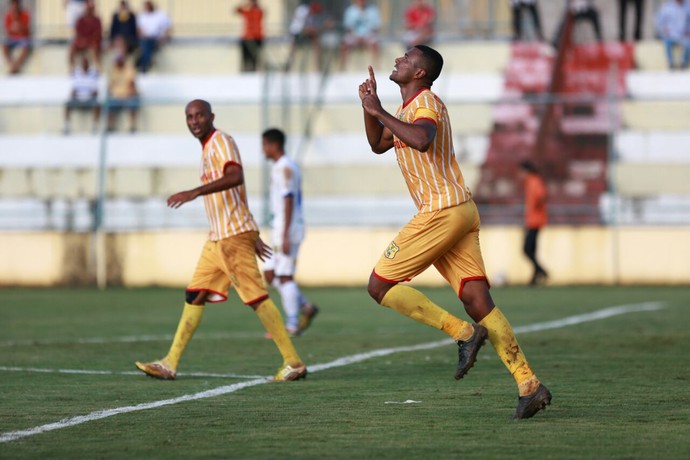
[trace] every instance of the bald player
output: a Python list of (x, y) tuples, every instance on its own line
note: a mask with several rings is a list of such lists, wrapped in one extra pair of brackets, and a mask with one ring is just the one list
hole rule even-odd
[(285, 328), (280, 313), (268, 295), (256, 258), (258, 256), (263, 260), (270, 255), (270, 249), (260, 238), (257, 224), (249, 210), (240, 154), (233, 138), (214, 127), (214, 115), (210, 104), (202, 100), (192, 100), (185, 108), (186, 123), (192, 135), (200, 141), (202, 148), (200, 175), (202, 185), (191, 190), (181, 191), (170, 196), (167, 201), (168, 206), (175, 209), (199, 197), (203, 197), (210, 228), (209, 237), (204, 246), (194, 274), (186, 290), (185, 304), (174, 339), (167, 355), (162, 359), (147, 363), (136, 362), (136, 367), (148, 375), (159, 379), (170, 380), (175, 379), (180, 358), (201, 321), (206, 302), (221, 302), (227, 300), (228, 287), (233, 286), (243, 302), (254, 310), (281, 353), (284, 362), (273, 379), (277, 381), (291, 381), (307, 377), (307, 368), (297, 353)]

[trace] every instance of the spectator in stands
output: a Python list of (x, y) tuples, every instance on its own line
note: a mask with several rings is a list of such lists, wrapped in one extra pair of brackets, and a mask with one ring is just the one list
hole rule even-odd
[(113, 47), (117, 38), (120, 37), (124, 42), (128, 56), (132, 54), (138, 49), (138, 33), (136, 16), (129, 6), (127, 0), (122, 0), (119, 5), (118, 9), (113, 13), (110, 31), (110, 37), (111, 47)]
[(155, 53), (159, 52), (162, 46), (170, 40), (171, 36), (172, 23), (169, 17), (164, 11), (157, 9), (152, 1), (148, 0), (144, 3), (144, 10), (137, 17), (137, 24), (141, 54), (137, 63), (137, 66), (140, 72), (145, 73), (152, 67)]
[(237, 7), (235, 12), (242, 16), (244, 24), (240, 42), (241, 52), (241, 70), (244, 72), (252, 72), (257, 70), (261, 66), (263, 44), (264, 40), (263, 21), (264, 12), (257, 0), (250, 0), (244, 4)]
[[(657, 13), (656, 18), (656, 31), (659, 37), (663, 40), (669, 69), (687, 69), (690, 58), (690, 6), (683, 0), (667, 0), (661, 7)], [(682, 51), (682, 57), (679, 65), (674, 58), (674, 49), (679, 46)]]
[(352, 0), (352, 2), (346, 9), (344, 13), (343, 25), (345, 30), (345, 34), (341, 46), (341, 69), (345, 69), (349, 52), (353, 48), (360, 48), (366, 46), (370, 47), (374, 63), (378, 64), (379, 58), (379, 32), (381, 24), (380, 12), (377, 6), (367, 0)]
[(603, 42), (603, 37), (601, 27), (599, 11), (594, 2), (594, 0), (567, 0), (567, 6), (568, 10), (563, 16), (563, 18), (557, 30), (557, 33), (554, 39), (554, 47), (558, 48), (565, 25), (566, 15), (572, 13), (575, 26), (578, 22), (587, 21), (591, 23), (597, 42)]
[(86, 7), (87, 0), (65, 0), (65, 4), (66, 22), (67, 26), (73, 31), (79, 18), (84, 14)]
[(97, 131), (100, 115), (100, 106), (98, 102), (99, 74), (98, 70), (91, 66), (87, 57), (82, 55), (81, 61), (81, 65), (73, 71), (71, 78), (71, 88), (70, 97), (65, 106), (64, 123), (64, 134), (69, 134), (71, 131), (70, 117), (73, 110), (91, 110), (93, 114), (93, 120), (92, 131)]
[(21, 0), (10, 0), (8, 10), (4, 18), (5, 33), (6, 37), (3, 46), (3, 53), (10, 74), (18, 74), (29, 56), (31, 48), (31, 33), (30, 24), (31, 20), (29, 11), (22, 7)]
[(323, 50), (321, 41), (323, 33), (334, 28), (335, 23), (326, 11), (320, 1), (316, 0), (304, 0), (295, 10), (289, 28), (291, 36), (291, 47), (286, 66), (287, 71), (292, 64), (298, 47), (309, 45), (313, 48), (317, 70), (323, 70)]
[(547, 223), (548, 218), (547, 213), (547, 192), (545, 183), (535, 164), (528, 160), (520, 163), (520, 170), (524, 185), (524, 218), (525, 232), (523, 248), (523, 252), (530, 261), (533, 267), (533, 273), (529, 285), (536, 285), (545, 281), (548, 275), (544, 269), (539, 263), (536, 257), (537, 247), (537, 241), (539, 232)]
[(626, 41), (627, 17), (627, 8), (629, 3), (633, 3), (634, 9), (634, 32), (633, 36), (635, 41), (638, 41), (642, 39), (642, 28), (644, 9), (644, 0), (619, 0), (618, 4), (619, 22), (619, 41)]
[(539, 41), (543, 41), (543, 37), (539, 9), (536, 0), (511, 0), (512, 23), (513, 31), (513, 41), (519, 41), (524, 39), (523, 34), (524, 30), (523, 25), (523, 11), (526, 10), (530, 13), (532, 20), (536, 37)]
[(433, 40), (435, 32), (434, 24), (436, 17), (436, 13), (435, 8), (424, 0), (413, 0), (406, 9), (404, 15), (406, 31), (403, 38), (406, 49), (423, 44), (430, 44)]
[(116, 53), (114, 59), (114, 64), (110, 72), (108, 80), (108, 98), (107, 102), (108, 114), (108, 131), (111, 132), (115, 130), (116, 115), (125, 109), (129, 111), (130, 117), (130, 133), (136, 132), (136, 125), (139, 106), (140, 105), (139, 96), (136, 83), (137, 73), (135, 66), (127, 59), (125, 54), (121, 53)]
[(101, 60), (101, 44), (103, 32), (101, 20), (96, 14), (95, 9), (95, 5), (93, 0), (87, 0), (84, 14), (77, 20), (75, 28), (75, 36), (71, 44), (69, 52), (69, 57), (70, 71), (74, 68), (76, 56), (82, 53), (89, 53), (92, 55), (93, 63), (100, 68)]

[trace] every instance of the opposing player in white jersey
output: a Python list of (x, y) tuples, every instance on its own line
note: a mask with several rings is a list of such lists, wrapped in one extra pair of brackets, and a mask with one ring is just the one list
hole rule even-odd
[(302, 206), (301, 172), (299, 166), (285, 154), (285, 133), (275, 127), (265, 131), (262, 136), (262, 148), (267, 159), (274, 162), (271, 170), (270, 191), (271, 232), (273, 252), (264, 265), (265, 280), (279, 291), (286, 319), (286, 329), (293, 336), (299, 335), (308, 328), (319, 309), (304, 297), (294, 278), (299, 248), (304, 238), (305, 229)]

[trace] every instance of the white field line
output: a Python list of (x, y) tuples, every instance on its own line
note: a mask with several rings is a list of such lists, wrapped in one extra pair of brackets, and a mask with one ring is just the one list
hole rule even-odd
[[(0, 435), (0, 443), (4, 443), (46, 432), (78, 425), (110, 417), (115, 415), (152, 409), (184, 402), (214, 397), (233, 393), (242, 389), (269, 383), (269, 378), (265, 377), (219, 387), (214, 389), (173, 398), (111, 409), (96, 411), (86, 415), (67, 418), (51, 423), (38, 426), (24, 430), (4, 433)], [(516, 333), (526, 333), (561, 328), (629, 313), (656, 311), (664, 308), (664, 302), (646, 302), (645, 303), (624, 305), (607, 308), (590, 313), (568, 317), (558, 320), (539, 323), (514, 328)], [(308, 366), (311, 373), (360, 362), (374, 358), (402, 352), (425, 350), (445, 346), (453, 341), (447, 340), (442, 340), (428, 343), (409, 346), (381, 349), (340, 358), (330, 362)]]

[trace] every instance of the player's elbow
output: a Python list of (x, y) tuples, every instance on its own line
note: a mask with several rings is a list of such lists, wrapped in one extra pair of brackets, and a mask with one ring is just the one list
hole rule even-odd
[(385, 153), (388, 149), (389, 148), (384, 148), (380, 146), (374, 145), (372, 145), (372, 152), (376, 154), (381, 154)]

